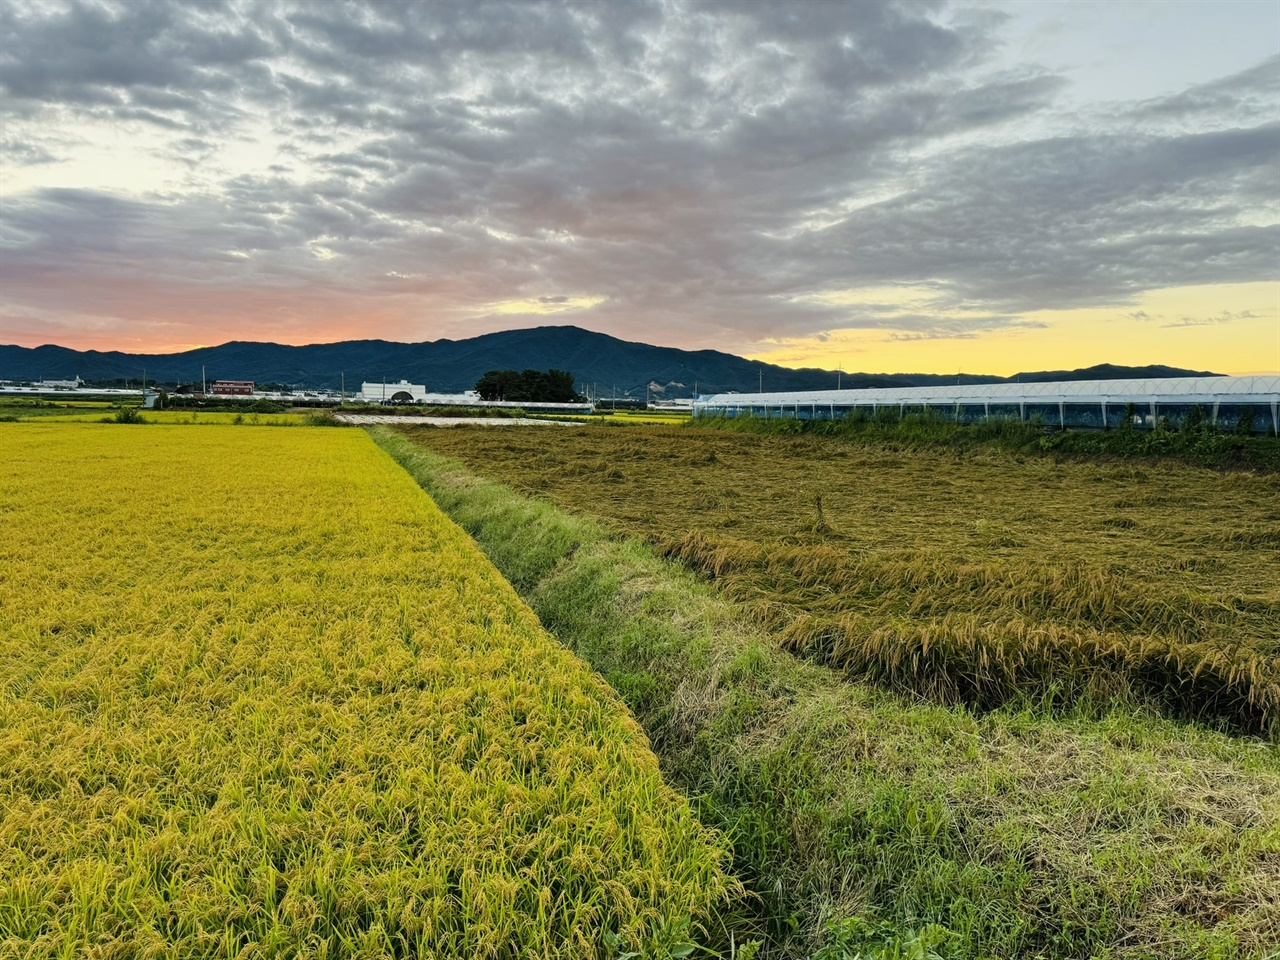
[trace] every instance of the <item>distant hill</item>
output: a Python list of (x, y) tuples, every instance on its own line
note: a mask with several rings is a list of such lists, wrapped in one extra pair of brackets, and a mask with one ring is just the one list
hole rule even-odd
[(97, 383), (119, 379), (140, 380), (144, 366), (149, 381), (172, 384), (199, 382), (203, 366), (209, 379), (240, 379), (310, 388), (338, 388), (344, 375), (347, 391), (359, 390), (361, 381), (401, 380), (425, 384), (430, 391), (455, 392), (470, 389), (487, 370), (564, 368), (575, 375), (579, 390), (604, 395), (644, 396), (648, 386), (656, 397), (689, 397), (695, 392), (755, 392), (762, 381), (766, 391), (833, 389), (838, 381), (845, 387), (921, 386), (959, 382), (973, 383), (1193, 375), (1208, 376), (1212, 373), (1165, 367), (1120, 367), (1105, 365), (1077, 371), (1031, 372), (1007, 378), (987, 375), (855, 374), (816, 369), (790, 369), (713, 350), (689, 351), (624, 340), (570, 326), (549, 326), (488, 334), (469, 339), (410, 343), (367, 340), (300, 346), (238, 341), (174, 354), (153, 355), (74, 350), (52, 345), (30, 348), (0, 344), (0, 380), (81, 379)]
[(1146, 379), (1197, 376), (1217, 376), (1221, 374), (1157, 365), (1134, 367), (1118, 366), (1110, 364), (1100, 364), (1090, 367), (1067, 371), (1062, 370), (1054, 371), (1024, 372), (1007, 379), (1022, 382), (1042, 382), (1076, 380)]

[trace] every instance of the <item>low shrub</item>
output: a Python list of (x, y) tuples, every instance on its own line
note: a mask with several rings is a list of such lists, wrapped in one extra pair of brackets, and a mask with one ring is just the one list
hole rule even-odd
[(148, 422), (143, 416), (137, 407), (120, 407), (114, 415), (109, 421), (120, 424), (143, 424)]

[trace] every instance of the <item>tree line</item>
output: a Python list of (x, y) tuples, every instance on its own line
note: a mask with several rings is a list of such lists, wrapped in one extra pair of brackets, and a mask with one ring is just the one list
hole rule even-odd
[(475, 390), (483, 400), (555, 403), (579, 402), (583, 399), (575, 390), (573, 374), (568, 371), (553, 369), (544, 372), (532, 369), (520, 370), (495, 370), (486, 372), (476, 383)]

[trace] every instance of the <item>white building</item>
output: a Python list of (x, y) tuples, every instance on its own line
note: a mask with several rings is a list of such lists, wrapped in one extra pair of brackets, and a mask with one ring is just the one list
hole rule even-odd
[(353, 399), (368, 403), (424, 403), (428, 396), (425, 385), (410, 383), (403, 379), (397, 382), (363, 382), (361, 392)]

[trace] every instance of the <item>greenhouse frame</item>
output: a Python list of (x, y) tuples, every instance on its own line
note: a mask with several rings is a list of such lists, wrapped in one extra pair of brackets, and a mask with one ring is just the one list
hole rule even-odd
[(976, 384), (921, 387), (849, 389), (767, 393), (728, 393), (697, 397), (692, 408), (694, 417), (716, 416), (803, 419), (838, 419), (860, 411), (871, 416), (893, 411), (899, 416), (934, 411), (960, 422), (975, 422), (994, 417), (1036, 422), (1065, 429), (1108, 429), (1120, 426), (1128, 413), (1135, 428), (1153, 429), (1161, 423), (1179, 425), (1198, 406), (1206, 422), (1220, 429), (1250, 429), (1254, 433), (1280, 433), (1280, 375), (1235, 376)]

